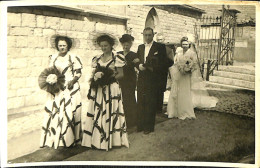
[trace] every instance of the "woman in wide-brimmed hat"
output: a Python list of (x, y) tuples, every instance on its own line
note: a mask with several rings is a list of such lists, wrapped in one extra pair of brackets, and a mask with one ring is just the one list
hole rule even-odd
[(134, 39), (135, 38), (128, 34), (124, 34), (119, 40), (122, 46), (123, 50), (123, 51), (117, 52), (123, 55), (124, 55), (126, 61), (126, 65), (123, 70), (124, 72), (124, 76), (119, 82), (120, 85), (122, 90), (123, 104), (124, 109), (126, 117), (127, 125), (128, 127), (132, 127), (136, 125), (136, 119), (137, 113), (136, 115), (137, 109), (137, 105), (135, 96), (136, 80), (136, 72), (134, 68), (135, 64), (138, 59), (138, 58), (135, 52), (131, 51), (130, 50), (133, 44)]
[(101, 48), (103, 54), (94, 57), (92, 61), (93, 74), (90, 80), (90, 87), (88, 95), (89, 102), (88, 109), (85, 113), (86, 118), (83, 124), (83, 133), (82, 146), (91, 147), (99, 149), (108, 150), (115, 146), (124, 146), (129, 147), (128, 137), (127, 137), (125, 116), (123, 108), (122, 101), (121, 90), (118, 83), (118, 79), (122, 78), (123, 72), (123, 68), (125, 65), (125, 61), (122, 55), (113, 53), (112, 51), (114, 46), (116, 42), (116, 38), (108, 34), (102, 34), (94, 40)]
[(81, 62), (78, 56), (71, 53), (70, 50), (74, 45), (72, 39), (66, 36), (55, 35), (51, 38), (53, 46), (57, 49), (57, 53), (49, 56), (49, 68), (45, 69), (39, 78), (39, 84), (40, 88), (48, 92), (48, 98), (45, 107), (45, 115), (43, 124), (42, 129), (42, 133), (40, 142), (40, 146), (43, 147), (47, 146), (57, 148), (60, 146), (69, 147), (73, 146), (80, 143), (81, 139), (80, 139), (82, 131), (81, 130), (81, 102), (80, 87), (78, 81), (81, 76), (81, 72), (82, 66)]

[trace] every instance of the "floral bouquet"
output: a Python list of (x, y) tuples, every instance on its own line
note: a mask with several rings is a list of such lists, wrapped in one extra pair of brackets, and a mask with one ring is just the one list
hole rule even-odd
[(40, 75), (38, 79), (38, 82), (40, 89), (44, 90), (52, 94), (58, 93), (60, 90), (64, 90), (65, 76), (60, 73), (56, 68), (52, 67), (44, 69), (44, 70)]
[(111, 83), (116, 82), (116, 80), (114, 74), (115, 74), (113, 70), (110, 68), (108, 68), (100, 66), (96, 68), (93, 72), (92, 76), (90, 80), (90, 86), (95, 88), (100, 86), (101, 87), (102, 87), (106, 85), (113, 84)]
[(185, 75), (186, 74), (191, 74), (195, 69), (196, 71), (196, 63), (190, 58), (186, 57), (178, 61), (177, 65), (178, 69), (179, 70), (181, 74)]

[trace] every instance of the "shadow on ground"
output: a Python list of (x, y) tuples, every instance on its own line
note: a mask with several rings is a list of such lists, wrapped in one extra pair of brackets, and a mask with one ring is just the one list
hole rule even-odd
[[(114, 148), (108, 152), (99, 150), (95, 150), (80, 146), (69, 148), (60, 148), (56, 150), (49, 148), (40, 149), (33, 153), (9, 161), (9, 163), (43, 162), (52, 161), (139, 161), (198, 161), (217, 162), (254, 163), (255, 143), (255, 126), (254, 111), (254, 93), (241, 91), (225, 92), (217, 92), (213, 91), (209, 93), (217, 97), (221, 100), (214, 109), (208, 110), (195, 109), (197, 119), (191, 120), (167, 119), (164, 114), (157, 114), (155, 132), (147, 135), (135, 132), (136, 128), (132, 128), (128, 129), (130, 145), (130, 148), (121, 147), (119, 148)], [(232, 114), (227, 110), (233, 108)], [(166, 104), (163, 109), (166, 110)], [(247, 110), (245, 114), (244, 109)]]

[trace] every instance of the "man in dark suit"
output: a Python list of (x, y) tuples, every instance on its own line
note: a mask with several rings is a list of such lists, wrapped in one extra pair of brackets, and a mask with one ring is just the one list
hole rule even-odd
[(137, 98), (138, 112), (137, 131), (144, 131), (144, 135), (154, 131), (155, 119), (156, 114), (158, 107), (158, 94), (161, 87), (160, 82), (161, 78), (160, 76), (163, 72), (164, 68), (163, 67), (167, 66), (167, 67), (171, 66), (172, 62), (169, 62), (167, 58), (165, 45), (153, 41), (154, 33), (152, 28), (146, 27), (143, 32), (143, 37), (146, 44), (139, 45), (138, 48), (137, 54), (140, 61), (136, 65), (139, 71), (137, 86)]

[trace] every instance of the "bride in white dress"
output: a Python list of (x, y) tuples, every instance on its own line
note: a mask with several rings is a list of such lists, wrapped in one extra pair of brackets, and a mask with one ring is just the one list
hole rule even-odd
[(209, 96), (209, 95), (206, 89), (205, 84), (201, 76), (198, 64), (196, 70), (191, 73), (185, 74), (181, 74), (177, 66), (178, 62), (186, 58), (190, 58), (197, 63), (196, 53), (190, 48), (190, 44), (187, 37), (183, 37), (181, 40), (181, 47), (176, 48), (176, 54), (174, 58), (174, 65), (170, 69), (170, 73), (172, 81), (171, 88), (171, 92), (170, 92), (166, 114), (168, 115), (168, 118), (176, 117), (183, 120), (187, 118), (191, 119), (196, 118), (194, 111), (194, 107), (204, 108), (208, 108), (215, 107), (218, 101), (217, 97)]

